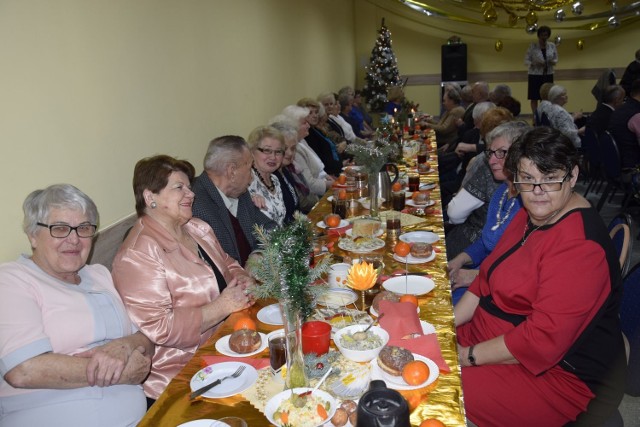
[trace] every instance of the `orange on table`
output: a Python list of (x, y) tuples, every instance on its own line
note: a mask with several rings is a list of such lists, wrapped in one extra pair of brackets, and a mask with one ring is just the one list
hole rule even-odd
[(257, 326), (254, 320), (249, 317), (243, 316), (236, 321), (234, 325), (234, 331), (236, 331), (242, 329), (256, 330)]
[(413, 304), (417, 307), (418, 305), (418, 300), (416, 296), (411, 294), (406, 294), (401, 296), (399, 301), (402, 302), (409, 302)]
[(436, 419), (427, 419), (423, 421), (422, 421), (419, 427), (446, 427), (444, 423)]
[(394, 251), (398, 256), (405, 257), (410, 253), (411, 248), (409, 244), (405, 242), (401, 241), (395, 245), (394, 250)]
[(340, 174), (337, 180), (338, 183), (342, 185), (346, 184), (346, 182), (347, 178), (345, 174)]
[(335, 227), (339, 226), (341, 219), (339, 215), (335, 214), (329, 214), (325, 216), (324, 220), (325, 224), (329, 227)]
[(395, 182), (392, 186), (392, 190), (395, 191), (401, 191), (403, 187), (401, 182)]
[(338, 193), (338, 199), (341, 200), (346, 200), (347, 196), (347, 193), (345, 189), (340, 189)]
[(402, 372), (402, 377), (406, 383), (412, 386), (419, 385), (425, 382), (429, 378), (430, 370), (426, 363), (420, 360), (415, 360), (408, 363), (403, 367)]

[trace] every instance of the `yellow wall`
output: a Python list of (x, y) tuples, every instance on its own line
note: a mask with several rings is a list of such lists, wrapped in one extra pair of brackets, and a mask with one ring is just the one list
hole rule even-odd
[(335, 89), (355, 81), (353, 17), (353, 1), (338, 0), (308, 1), (292, 0), (50, 0), (4, 1), (0, 4), (0, 160), (0, 180), (4, 185), (0, 218), (0, 262), (15, 259), (20, 252), (31, 252), (21, 228), (21, 204), (29, 191), (62, 181), (76, 185), (95, 200), (101, 214), (101, 229), (134, 212), (131, 181), (133, 166), (138, 159), (161, 152), (191, 160), (199, 171), (207, 143), (214, 137), (231, 133), (247, 136), (252, 128), (264, 122), (301, 97)]

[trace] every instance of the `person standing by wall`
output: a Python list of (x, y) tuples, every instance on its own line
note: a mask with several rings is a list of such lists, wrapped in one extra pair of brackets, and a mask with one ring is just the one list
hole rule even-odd
[(551, 34), (551, 29), (547, 26), (542, 26), (537, 30), (538, 41), (530, 45), (525, 56), (525, 63), (528, 67), (528, 98), (531, 102), (532, 113), (535, 115), (540, 97), (540, 88), (543, 83), (549, 82), (553, 83), (554, 79), (554, 67), (558, 61), (558, 55), (556, 47), (553, 43), (548, 41)]

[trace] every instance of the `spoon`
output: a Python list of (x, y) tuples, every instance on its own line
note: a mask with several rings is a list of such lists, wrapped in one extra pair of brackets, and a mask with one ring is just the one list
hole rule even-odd
[(326, 379), (329, 376), (333, 369), (331, 366), (328, 370), (321, 378), (312, 390), (303, 393), (299, 395), (301, 397), (309, 395), (312, 395), (320, 386)]
[(384, 316), (384, 313), (381, 313), (376, 320), (372, 321), (366, 328), (365, 330), (361, 331), (359, 331), (353, 334), (353, 339), (357, 341), (365, 340), (367, 335), (366, 334), (368, 330)]

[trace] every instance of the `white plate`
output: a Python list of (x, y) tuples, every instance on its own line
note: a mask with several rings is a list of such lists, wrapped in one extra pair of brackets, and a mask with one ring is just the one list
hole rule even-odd
[(403, 257), (398, 255), (394, 253), (393, 256), (394, 259), (402, 263), (413, 264), (420, 264), (432, 261), (436, 258), (436, 252), (432, 251), (431, 255), (428, 257), (424, 258), (414, 257), (414, 256), (410, 254), (406, 257)]
[(327, 201), (332, 202), (334, 200), (334, 196), (329, 196), (327, 199)]
[(315, 225), (318, 226), (320, 228), (327, 228), (332, 229), (345, 227), (349, 225), (349, 222), (345, 220), (341, 220), (338, 226), (336, 227), (329, 227), (323, 222), (325, 221), (320, 221)]
[(415, 202), (411, 199), (410, 199), (406, 201), (406, 205), (414, 207), (427, 207), (431, 206), (435, 204), (435, 201), (433, 200), (429, 200), (425, 203), (417, 203)]
[(377, 238), (365, 238), (366, 240), (362, 239), (357, 243), (353, 240), (349, 238), (344, 238), (339, 240), (338, 245), (339, 248), (348, 251), (356, 253), (366, 253), (374, 251), (383, 248), (385, 245), (385, 241), (381, 239)]
[(206, 392), (201, 396), (209, 398), (219, 398), (228, 397), (240, 393), (250, 387), (258, 379), (258, 374), (255, 368), (250, 365), (240, 362), (224, 362), (216, 364), (210, 365), (197, 372), (192, 378), (190, 382), (191, 391), (197, 390), (217, 380), (232, 374), (241, 366), (246, 367), (239, 377), (226, 379), (223, 383)]
[[(277, 394), (268, 401), (264, 409), (264, 412), (271, 423), (277, 426), (281, 423), (276, 423), (273, 417), (273, 415), (283, 401), (290, 398), (292, 393), (301, 394), (313, 389), (309, 388), (304, 388), (297, 388), (286, 390)], [(320, 390), (315, 390), (314, 395), (330, 403), (330, 408), (327, 412), (328, 416), (327, 420), (316, 425), (318, 426), (328, 423), (333, 416), (338, 406), (337, 402), (331, 395), (324, 391)]]
[(258, 320), (266, 324), (271, 325), (283, 325), (283, 320), (281, 311), (278, 303), (261, 308), (257, 314)]
[(425, 295), (435, 288), (435, 283), (431, 279), (424, 276), (413, 275), (403, 276), (396, 276), (389, 279), (382, 283), (382, 285), (386, 290), (400, 294)]
[(431, 324), (423, 320), (419, 320), (422, 327), (422, 331), (423, 335), (435, 334), (437, 332), (436, 331), (435, 327)]
[(420, 171), (416, 168), (412, 168), (408, 170), (408, 173), (417, 173), (421, 175), (427, 174), (435, 172), (435, 170), (432, 166), (429, 170), (425, 171)]
[[(378, 313), (374, 308), (372, 305), (369, 309), (369, 311), (371, 315), (376, 317), (377, 318), (379, 314)], [(416, 307), (416, 310), (419, 315), (420, 312), (420, 306)], [(434, 330), (435, 332), (435, 329)]]
[[(426, 191), (431, 190), (436, 187), (436, 183), (430, 182), (432, 183), (429, 183), (423, 184), (419, 186), (419, 191)], [(410, 197), (412, 196), (414, 192), (410, 191), (408, 187), (405, 187), (404, 189), (406, 197)]]
[[(370, 202), (369, 198), (361, 198), (357, 200), (362, 206), (365, 209), (370, 209)], [(379, 205), (380, 205), (385, 202), (385, 199), (381, 197), (377, 200), (379, 200)]]
[(439, 369), (436, 363), (429, 359), (421, 355), (413, 353), (414, 360), (420, 360), (426, 363), (429, 368), (430, 373), (428, 379), (423, 383), (415, 386), (411, 386), (406, 383), (401, 376), (393, 376), (383, 371), (379, 366), (376, 358), (372, 362), (373, 367), (372, 372), (372, 379), (381, 379), (385, 381), (390, 388), (398, 390), (412, 390), (425, 387), (433, 383), (439, 377)]
[(316, 302), (322, 305), (329, 307), (335, 307), (346, 306), (356, 301), (358, 297), (355, 292), (349, 289), (341, 288), (331, 288), (324, 294), (320, 296), (316, 300)]
[(177, 427), (230, 427), (229, 425), (223, 422), (211, 419), (199, 419), (201, 420), (196, 420), (181, 424)]
[(259, 353), (266, 349), (268, 345), (268, 342), (265, 334), (258, 332), (260, 336), (261, 340), (261, 344), (259, 348), (253, 352), (247, 353), (238, 353), (232, 350), (229, 345), (229, 342), (231, 335), (227, 335), (217, 340), (215, 344), (215, 348), (224, 355), (232, 357), (246, 357), (254, 355)]
[(432, 244), (436, 242), (440, 239), (439, 235), (433, 232), (427, 231), (414, 231), (402, 234), (399, 238), (402, 241), (408, 243), (416, 243), (418, 242), (423, 243), (427, 243)]
[[(384, 231), (381, 227), (374, 235), (374, 237), (378, 237), (382, 235), (384, 232)], [(345, 234), (349, 237), (352, 237), (353, 233), (352, 234), (352, 229), (348, 229)]]

